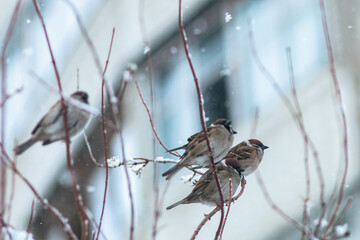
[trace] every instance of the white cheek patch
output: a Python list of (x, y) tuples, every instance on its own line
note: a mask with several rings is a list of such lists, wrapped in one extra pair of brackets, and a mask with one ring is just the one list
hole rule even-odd
[(252, 147), (252, 146), (249, 141), (245, 140), (247, 141), (244, 141), (244, 142), (247, 146)]

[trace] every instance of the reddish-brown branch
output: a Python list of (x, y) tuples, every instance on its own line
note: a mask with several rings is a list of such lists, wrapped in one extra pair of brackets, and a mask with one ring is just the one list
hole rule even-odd
[(175, 156), (180, 157), (182, 157), (179, 154), (171, 152), (170, 153), (167, 147), (166, 147), (160, 139), (154, 126), (154, 124), (151, 115), (150, 111), (145, 101), (138, 85), (137, 81), (135, 81), (135, 85), (140, 98), (147, 112), (152, 129), (153, 132), (160, 145), (168, 152)]
[(354, 198), (350, 197), (347, 202), (343, 210), (340, 214), (338, 218), (334, 224), (334, 226), (337, 226), (339, 223), (340, 225), (340, 223), (345, 216), (347, 212), (348, 211), (351, 204), (353, 200), (353, 199)]
[[(68, 167), (71, 177), (73, 188), (75, 198), (81, 219), (82, 232), (81, 235), (82, 239), (84, 240), (87, 238), (87, 234), (86, 215), (83, 208), (82, 203), (81, 197), (79, 192), (78, 187), (74, 173), (71, 160), (70, 147), (70, 140), (68, 123), (67, 118), (67, 114), (64, 99), (61, 94), (60, 103), (61, 101), (61, 106), (63, 110), (63, 119), (65, 131), (66, 154), (67, 158)], [(41, 22), (43, 30), (51, 58), (60, 94), (62, 92), (62, 87), (60, 77), (53, 52), (51, 46), (49, 38), (43, 17), (39, 8), (36, 0), (33, 0), (33, 4), (35, 8), (37, 14)]]
[[(265, 67), (259, 57), (256, 49), (255, 44), (254, 38), (251, 26), (250, 19), (248, 22), (250, 43), (252, 55), (256, 64), (265, 77), (271, 84), (291, 114), (294, 120), (297, 122), (304, 139), (306, 138), (309, 144), (309, 146), (313, 154), (315, 162), (317, 174), (319, 179), (320, 187), (321, 216), (325, 214), (326, 207), (325, 200), (325, 183), (319, 159), (317, 150), (316, 150), (315, 146), (309, 137), (302, 122), (299, 117), (290, 100), (286, 96), (278, 84), (273, 77)], [(275, 205), (277, 210), (279, 208)]]
[(103, 139), (104, 143), (104, 152), (105, 170), (106, 168), (105, 175), (105, 181), (104, 192), (102, 208), (100, 216), (98, 229), (97, 232), (96, 239), (98, 239), (101, 229), (102, 222), (105, 209), (106, 200), (108, 185), (108, 179), (109, 175), (108, 171), (108, 163), (107, 158), (108, 160), (107, 149), (107, 138), (106, 134), (105, 117), (105, 101), (104, 94), (105, 78), (105, 74), (108, 66), (109, 60), (111, 53), (114, 36), (115, 32), (115, 28), (113, 28), (108, 54), (103, 73), (101, 91), (101, 106), (102, 112), (101, 110), (102, 122)]
[(34, 216), (35, 206), (35, 198), (32, 203), (30, 216), (27, 229), (27, 239), (25, 240), (27, 240), (31, 231), (31, 227), (33, 223)]
[[(12, 204), (15, 194), (15, 178), (16, 174), (13, 172), (12, 171), (11, 184), (11, 190), (9, 199), (7, 208), (4, 209), (4, 211), (7, 211), (7, 221), (10, 222), (11, 216)], [(17, 159), (15, 154), (13, 161), (16, 167)]]
[(17, 168), (6, 152), (4, 152), (3, 157), (0, 159), (4, 162), (5, 162), (5, 158), (9, 164), (9, 167), (15, 172), (17, 176), (19, 176), (22, 181), (26, 184), (43, 206), (47, 209), (58, 219), (64, 230), (68, 235), (70, 239), (76, 240), (78, 239), (74, 233), (71, 227), (67, 222), (65, 218), (62, 215), (59, 210), (47, 202), (47, 200), (43, 199), (40, 195), (31, 184), (22, 174)]
[[(307, 227), (311, 230), (311, 224), (309, 223), (309, 219), (308, 206), (310, 199), (310, 179), (309, 156), (309, 140), (307, 134), (303, 134), (304, 142), (304, 156), (305, 174), (306, 192), (306, 196), (304, 200), (303, 219), (302, 223), (303, 227)], [(288, 65), (288, 69), (291, 88), (292, 95), (295, 108), (298, 117), (297, 119), (301, 128), (304, 133), (305, 131), (304, 126), (304, 122), (302, 112), (298, 98), (295, 83), (293, 67), (291, 52), (291, 48), (287, 47), (286, 50)], [(304, 240), (305, 238), (305, 234), (303, 231), (302, 238)]]
[(88, 138), (84, 129), (83, 133), (85, 142), (89, 152), (90, 158), (93, 162), (93, 163), (99, 167), (106, 167), (106, 165), (105, 164), (101, 164), (97, 162), (92, 152), (92, 150), (90, 146), (90, 144), (88, 140)]
[(233, 199), (234, 203), (240, 196), (242, 196), (243, 193), (245, 189), (246, 181), (244, 177), (241, 179), (241, 189), (238, 195), (234, 198)]
[[(198, 226), (194, 232), (191, 238), (191, 240), (195, 239), (198, 234), (202, 228), (206, 223), (206, 222), (210, 220), (213, 215), (220, 210), (220, 207), (218, 205), (212, 212), (204, 216), (206, 217), (202, 220), (202, 221)], [(236, 197), (231, 199), (231, 202), (235, 202), (243, 193), (245, 189), (246, 182), (245, 178), (242, 178), (241, 181), (241, 189), (239, 193)], [(224, 227), (225, 223), (224, 224), (222, 227)], [(231, 197), (231, 194), (230, 195)], [(228, 211), (229, 213), (229, 210)]]
[(122, 136), (121, 126), (119, 116), (119, 112), (116, 104), (118, 100), (115, 96), (109, 82), (106, 79), (103, 75), (103, 68), (102, 70), (100, 59), (92, 41), (89, 36), (87, 31), (76, 8), (72, 2), (68, 0), (64, 0), (69, 6), (73, 12), (76, 18), (78, 25), (86, 43), (88, 46), (92, 55), (97, 69), (100, 76), (104, 81), (106, 89), (108, 101), (109, 102), (111, 111), (115, 121), (116, 132), (119, 137), (122, 153), (123, 159), (124, 169), (127, 182), (128, 191), (130, 202), (131, 213), (130, 234), (130, 239), (133, 239), (134, 231), (134, 220), (135, 216), (134, 201), (131, 188), (131, 183), (130, 178), (127, 167)]
[(15, 95), (20, 93), (24, 90), (24, 86), (20, 86), (20, 87), (16, 89), (11, 93), (6, 93), (5, 100), (4, 98), (3, 102), (0, 103), (0, 108), (4, 107), (3, 106), (8, 100), (9, 99)]
[(343, 127), (343, 135), (344, 157), (344, 172), (341, 183), (339, 192), (338, 199), (334, 212), (329, 222), (328, 227), (326, 231), (327, 232), (331, 229), (336, 217), (343, 199), (344, 192), (347, 175), (348, 169), (349, 160), (348, 137), (348, 130), (346, 117), (344, 108), (344, 104), (342, 99), (342, 95), (339, 83), (337, 76), (334, 57), (332, 47), (328, 26), (325, 7), (323, 0), (319, 0), (320, 7), (325, 38), (330, 67), (330, 70), (332, 77), (338, 103), (338, 107), (342, 121)]
[(219, 239), (222, 239), (222, 235), (227, 221), (230, 210), (230, 208), (232, 200), (231, 184), (231, 179), (229, 179), (229, 196), (227, 209), (223, 224), (219, 237)]
[(179, 28), (181, 35), (185, 52), (193, 77), (197, 93), (200, 117), (202, 129), (203, 130), (205, 139), (207, 144), (209, 156), (211, 161), (211, 165), (214, 175), (216, 183), (219, 193), (221, 202), (220, 204), (221, 212), (221, 216), (218, 228), (215, 236), (215, 240), (218, 239), (223, 221), (224, 217), (224, 200), (219, 181), (217, 174), (215, 170), (215, 165), (214, 161), (213, 154), (210, 143), (207, 133), (206, 129), (204, 112), (203, 105), (203, 101), (199, 83), (198, 80), (194, 67), (192, 63), (188, 47), (186, 35), (183, 25), (182, 16), (182, 2), (183, 1), (179, 0), (179, 18), (178, 20), (179, 24)]
[(198, 226), (191, 237), (190, 240), (194, 240), (198, 234), (199, 232), (202, 228), (211, 218), (213, 216), (220, 210), (221, 210), (221, 207), (219, 206), (217, 206), (213, 211), (206, 215), (205, 216), (205, 217)]
[(288, 222), (290, 223), (303, 233), (310, 238), (313, 238), (310, 236), (312, 236), (311, 232), (310, 232), (295, 220), (289, 216), (281, 209), (274, 203), (269, 194), (266, 188), (260, 173), (258, 169), (257, 171), (255, 171), (256, 178), (264, 196), (266, 200), (272, 209), (275, 211)]
[[(98, 229), (98, 225), (99, 226), (96, 222), (96, 221), (94, 217), (89, 209), (85, 209), (85, 214), (86, 212), (87, 217), (92, 224), (94, 229)], [(100, 233), (102, 236), (104, 240), (107, 240), (107, 238), (103, 232), (104, 231), (100, 231)], [(91, 239), (95, 239), (96, 233), (96, 231), (93, 231), (91, 238)]]
[[(13, 12), (11, 18), (5, 37), (2, 49), (1, 56), (1, 105), (2, 103), (1, 110), (1, 119), (0, 117), (1, 125), (1, 146), (2, 156), (5, 152), (5, 129), (6, 113), (6, 109), (5, 105), (7, 97), (7, 92), (6, 88), (7, 84), (6, 79), (6, 60), (8, 47), (15, 28), (15, 26), (18, 16), (22, 0), (18, 0), (16, 4)], [(1, 161), (0, 164), (0, 220), (2, 220), (5, 213), (5, 207), (6, 185), (6, 167), (4, 161)]]

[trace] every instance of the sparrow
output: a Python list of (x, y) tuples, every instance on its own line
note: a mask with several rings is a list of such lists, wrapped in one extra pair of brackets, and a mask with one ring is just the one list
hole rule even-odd
[[(192, 191), (188, 196), (181, 200), (167, 207), (166, 209), (169, 210), (181, 204), (200, 203), (212, 206), (216, 205), (220, 205), (221, 202), (219, 193), (215, 179), (213, 169), (208, 169), (202, 176), (197, 183)], [(242, 168), (240, 166), (240, 162), (234, 159), (226, 159), (216, 165), (216, 170), (225, 203), (229, 198), (229, 179), (231, 179), (231, 192), (233, 197), (241, 181), (242, 172)]]
[(263, 154), (264, 154), (264, 150), (268, 148), (267, 146), (263, 145), (263, 143), (256, 139), (249, 139), (249, 140), (241, 142), (241, 143), (231, 148), (224, 158), (225, 159), (233, 159), (239, 161), (239, 165), (242, 169), (243, 170), (242, 175), (247, 176), (255, 171), (262, 160)]
[[(54, 104), (43, 118), (40, 120), (31, 133), (32, 135), (29, 140), (18, 146), (14, 148), (15, 153), (19, 155), (25, 151), (38, 141), (42, 141), (42, 145), (47, 145), (56, 141), (65, 139), (65, 129), (63, 119), (63, 114), (64, 110), (61, 105), (61, 101), (60, 100)], [(83, 111), (76, 107), (64, 101), (67, 116), (69, 135), (71, 137), (75, 135), (81, 131), (86, 125), (91, 116), (90, 113)], [(88, 104), (88, 94), (82, 91), (78, 91), (73, 93), (70, 97), (83, 103)]]
[[(164, 172), (162, 176), (166, 176), (166, 180), (170, 179), (181, 169), (186, 166), (196, 165), (200, 167), (208, 166), (211, 162), (210, 156), (209, 156), (207, 143), (203, 131), (201, 131), (193, 135), (187, 139), (188, 143), (180, 147), (172, 149), (167, 152), (169, 152), (182, 149), (186, 150), (181, 157), (179, 162), (174, 166), (165, 172)], [(231, 121), (224, 119), (219, 119), (214, 122), (206, 129), (213, 155), (214, 163), (221, 161), (231, 147), (234, 137), (232, 136), (238, 132), (233, 130), (231, 125)]]

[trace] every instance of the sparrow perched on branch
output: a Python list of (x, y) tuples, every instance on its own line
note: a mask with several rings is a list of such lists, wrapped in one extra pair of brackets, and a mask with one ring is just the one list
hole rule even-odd
[[(29, 148), (38, 141), (42, 141), (42, 145), (46, 145), (52, 143), (56, 141), (65, 139), (65, 130), (63, 116), (64, 110), (66, 111), (68, 124), (69, 136), (71, 137), (75, 135), (81, 131), (86, 125), (91, 116), (89, 113), (82, 110), (64, 101), (65, 106), (65, 110), (62, 107), (60, 99), (57, 103), (52, 106), (48, 112), (38, 123), (32, 132), (31, 138), (22, 144), (18, 146), (14, 149), (15, 153), (18, 155), (22, 153)], [(83, 103), (88, 104), (88, 93), (81, 91), (77, 91), (71, 95), (71, 99), (72, 98)]]
[[(210, 168), (199, 180), (196, 185), (192, 191), (188, 196), (181, 200), (173, 204), (166, 208), (168, 210), (173, 208), (181, 204), (200, 203), (212, 206), (215, 205), (219, 205), (221, 202), (219, 193), (214, 175), (213, 169)], [(239, 164), (240, 162), (234, 159), (226, 159), (224, 165), (223, 162), (216, 164), (216, 170), (223, 196), (224, 201), (228, 201), (229, 197), (229, 179), (231, 179), (231, 193), (233, 197), (241, 181), (241, 172), (242, 170)]]
[(268, 148), (267, 146), (263, 145), (263, 143), (256, 139), (249, 139), (249, 140), (241, 142), (241, 143), (231, 148), (224, 158), (225, 159), (235, 159), (239, 161), (239, 165), (243, 170), (242, 175), (246, 176), (252, 173), (256, 170), (262, 159), (264, 152), (264, 150)]
[[(179, 170), (186, 166), (196, 165), (200, 167), (205, 167), (212, 163), (209, 155), (207, 143), (205, 137), (204, 132), (201, 131), (195, 134), (188, 138), (188, 143), (180, 147), (169, 150), (169, 152), (181, 149), (184, 149), (185, 151), (181, 157), (180, 161), (174, 166), (165, 172), (164, 172), (162, 176), (167, 176), (166, 179), (168, 180), (172, 178)], [(237, 132), (233, 130), (231, 125), (231, 121), (224, 119), (219, 119), (214, 122), (207, 129), (207, 133), (210, 144), (212, 151), (214, 162), (215, 163), (219, 162), (226, 154), (230, 148), (232, 144), (234, 139), (233, 135), (237, 133)]]

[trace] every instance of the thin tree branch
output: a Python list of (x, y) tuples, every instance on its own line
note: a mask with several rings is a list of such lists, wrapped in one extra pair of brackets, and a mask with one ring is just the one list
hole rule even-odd
[[(134, 232), (134, 220), (135, 216), (134, 201), (131, 188), (131, 183), (129, 174), (126, 165), (126, 161), (123, 141), (120, 121), (119, 118), (119, 113), (118, 109), (116, 105), (118, 103), (118, 99), (114, 96), (113, 90), (109, 83), (103, 75), (103, 72), (98, 54), (91, 39), (90, 38), (86, 29), (76, 8), (73, 3), (69, 0), (64, 0), (69, 6), (73, 12), (76, 18), (78, 25), (83, 36), (85, 41), (89, 48), (94, 60), (96, 68), (97, 68), (99, 75), (103, 80), (105, 84), (107, 95), (110, 106), (111, 111), (115, 121), (116, 131), (120, 142), (120, 146), (122, 153), (125, 174), (127, 182), (128, 191), (130, 202), (131, 215), (130, 226), (130, 240), (134, 239), (133, 238)], [(98, 231), (96, 240), (98, 239), (99, 233)]]
[(219, 237), (220, 240), (222, 239), (222, 235), (227, 221), (229, 213), (232, 200), (231, 184), (231, 177), (229, 180), (229, 196), (227, 209), (226, 214), (224, 220), (223, 227), (222, 225), (221, 231)]
[(220, 202), (221, 216), (218, 228), (214, 239), (217, 240), (220, 232), (224, 217), (224, 201), (222, 192), (218, 177), (216, 171), (213, 155), (209, 139), (207, 134), (205, 122), (205, 115), (203, 107), (203, 99), (200, 88), (197, 76), (194, 69), (191, 59), (188, 47), (186, 34), (183, 26), (182, 13), (182, 2), (183, 1), (179, 0), (179, 28), (184, 46), (185, 54), (187, 58), (193, 77), (198, 97), (198, 101), (199, 109), (201, 124), (204, 135), (207, 145), (208, 149), (208, 153), (211, 161), (211, 166), (214, 174), (215, 180), (219, 192), (220, 198)]
[(78, 239), (74, 233), (71, 227), (59, 210), (50, 204), (49, 204), (47, 200), (42, 198), (40, 195), (31, 184), (22, 174), (17, 168), (6, 152), (4, 152), (3, 156), (0, 160), (5, 161), (5, 158), (8, 163), (9, 163), (9, 167), (15, 172), (17, 176), (19, 176), (22, 181), (26, 184), (43, 206), (47, 209), (58, 219), (64, 230), (68, 235), (70, 239), (74, 240)]
[(28, 224), (27, 231), (27, 235), (26, 240), (28, 240), (31, 230), (31, 229), (33, 222), (35, 211), (35, 199), (32, 201), (31, 212)]
[(105, 122), (105, 102), (104, 93), (105, 79), (105, 75), (108, 65), (111, 52), (115, 32), (115, 28), (113, 28), (109, 50), (108, 54), (103, 73), (102, 83), (101, 90), (101, 103), (102, 115), (101, 113), (102, 119), (102, 129), (103, 133), (104, 149), (104, 157), (106, 173), (105, 174), (105, 182), (103, 200), (102, 208), (100, 216), (96, 239), (98, 239), (99, 234), (100, 234), (103, 217), (105, 209), (106, 200), (108, 185), (108, 180), (109, 176), (108, 169), (108, 163), (107, 158), (108, 160), (107, 149), (107, 140)]
[[(6, 121), (6, 109), (5, 104), (8, 96), (7, 93), (7, 80), (6, 82), (7, 74), (6, 61), (7, 53), (10, 41), (12, 37), (18, 17), (22, 1), (23, 0), (18, 0), (16, 4), (13, 12), (11, 18), (5, 37), (1, 53), (1, 105), (2, 103), (1, 110), (1, 114), (0, 121), (1, 131), (0, 136), (2, 149), (1, 147), (2, 155), (6, 154), (5, 153), (5, 139), (6, 131), (5, 133), (6, 127), (5, 129)], [(6, 166), (3, 160), (0, 163), (0, 219), (2, 223), (5, 212), (6, 182)], [(2, 233), (0, 231), (0, 237), (2, 237)]]
[(328, 26), (325, 7), (323, 0), (319, 0), (320, 9), (321, 13), (323, 27), (325, 38), (330, 67), (330, 70), (335, 90), (338, 103), (338, 109), (342, 120), (343, 128), (343, 136), (344, 158), (344, 171), (340, 187), (337, 204), (336, 205), (335, 210), (329, 222), (328, 227), (326, 231), (327, 232), (331, 229), (332, 225), (335, 221), (338, 212), (343, 199), (344, 192), (347, 175), (348, 171), (349, 159), (348, 136), (348, 132), (347, 121), (345, 113), (344, 104), (342, 99), (342, 95), (339, 83), (337, 76), (334, 57)]
[(140, 98), (147, 112), (152, 129), (155, 136), (159, 143), (166, 151), (175, 156), (180, 157), (182, 156), (176, 153), (170, 152), (169, 151), (167, 147), (166, 147), (160, 139), (154, 126), (154, 125), (149, 108), (148, 108), (146, 103), (141, 92), (138, 84), (136, 80), (135, 83), (135, 85)]
[(245, 189), (246, 181), (244, 177), (242, 177), (241, 182), (241, 189), (238, 195), (234, 198), (233, 197), (233, 201), (234, 203), (237, 199), (238, 200), (239, 197), (242, 196), (243, 193)]
[[(319, 178), (320, 188), (320, 200), (321, 204), (322, 214), (324, 214), (326, 209), (325, 200), (325, 183), (319, 159), (317, 151), (313, 143), (309, 137), (302, 122), (299, 117), (290, 100), (286, 96), (280, 87), (261, 61), (256, 50), (254, 38), (251, 25), (250, 18), (248, 21), (249, 35), (251, 50), (253, 58), (259, 69), (265, 77), (271, 84), (291, 114), (294, 120), (297, 122), (304, 139), (307, 138), (315, 160), (317, 174)], [(278, 212), (283, 218), (291, 223), (300, 230), (310, 236), (311, 232), (310, 233), (298, 223), (287, 215), (276, 205), (274, 203), (270, 197), (264, 185), (261, 188), (266, 199), (272, 208)], [(259, 183), (263, 182), (258, 172), (256, 172), (257, 178)]]
[(206, 215), (205, 216), (205, 217), (200, 223), (194, 232), (190, 239), (190, 240), (194, 240), (198, 234), (199, 232), (202, 228), (211, 218), (213, 216), (219, 211), (221, 210), (221, 207), (220, 206), (216, 206), (216, 207), (213, 211)]
[[(86, 215), (84, 211), (83, 205), (74, 173), (71, 160), (70, 147), (70, 141), (69, 128), (67, 118), (67, 114), (66, 110), (65, 103), (63, 96), (61, 94), (60, 103), (61, 101), (61, 106), (63, 110), (63, 119), (65, 131), (65, 135), (66, 151), (68, 167), (71, 177), (73, 188), (75, 198), (79, 212), (81, 220), (82, 231), (81, 238), (83, 240), (87, 239), (87, 234)], [(37, 14), (41, 22), (43, 30), (51, 58), (59, 90), (59, 92), (62, 92), (62, 87), (59, 73), (56, 65), (55, 58), (51, 46), (49, 38), (43, 17), (40, 10), (36, 0), (33, 0), (33, 4), (35, 8)]]
[[(303, 134), (304, 142), (304, 157), (305, 173), (306, 195), (304, 200), (303, 215), (303, 219), (302, 221), (303, 227), (307, 227), (311, 231), (311, 227), (308, 209), (309, 211), (310, 193), (310, 179), (309, 156), (309, 140), (307, 134)], [(288, 65), (289, 78), (291, 87), (292, 96), (295, 107), (294, 107), (297, 113), (299, 124), (303, 132), (305, 132), (304, 123), (302, 112), (298, 98), (295, 83), (293, 66), (291, 52), (291, 48), (287, 46), (286, 50)], [(303, 231), (302, 236), (302, 240), (305, 240), (305, 234)]]

